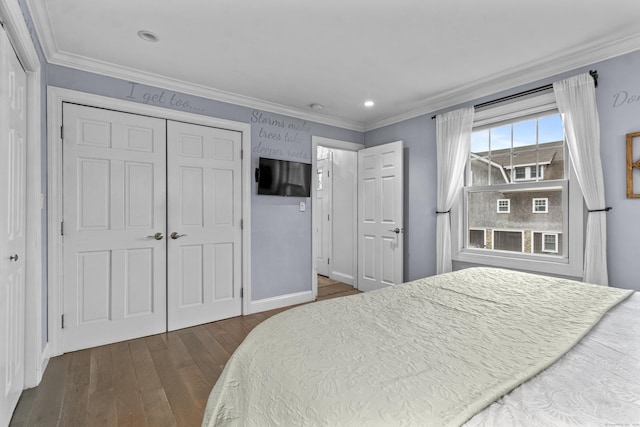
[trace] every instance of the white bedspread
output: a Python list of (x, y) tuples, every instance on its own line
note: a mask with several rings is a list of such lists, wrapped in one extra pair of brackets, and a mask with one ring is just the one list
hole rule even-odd
[[(253, 330), (232, 356), (210, 395), (203, 425), (271, 426), (276, 425), (374, 426), (379, 425), (460, 425), (489, 404), (550, 365), (577, 343), (610, 308), (628, 296), (630, 291), (496, 269), (478, 268), (427, 278), (388, 289), (307, 305), (284, 312), (267, 320)], [(488, 418), (477, 423), (495, 424), (499, 418)]]
[(610, 310), (586, 337), (549, 368), (504, 396), (469, 420), (464, 427), (520, 426), (525, 427), (552, 426), (598, 427), (611, 426), (640, 426), (640, 294), (636, 293)]

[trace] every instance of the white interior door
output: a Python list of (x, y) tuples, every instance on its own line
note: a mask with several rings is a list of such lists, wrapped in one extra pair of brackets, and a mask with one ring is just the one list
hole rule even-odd
[(241, 289), (241, 244), (242, 240), (241, 217), (241, 132), (232, 131), (179, 122), (167, 121), (168, 147), (168, 258), (167, 262), (168, 278), (168, 329), (173, 330), (240, 315), (242, 310)]
[(165, 120), (66, 103), (63, 107), (63, 189), (64, 301), (63, 313), (62, 348), (65, 352), (162, 332), (166, 330), (166, 239), (166, 133)]
[(0, 28), (0, 379), (0, 425), (8, 425), (23, 388), (24, 376), (25, 267), (26, 171), (26, 74), (18, 60), (4, 30)]
[(403, 150), (401, 141), (395, 142), (360, 150), (358, 154), (358, 290), (367, 291), (402, 283), (403, 279)]
[(317, 215), (316, 220), (316, 258), (317, 273), (325, 276), (329, 276), (331, 271), (330, 265), (331, 249), (331, 189), (331, 158), (326, 158), (317, 160), (317, 176), (318, 182), (316, 195), (316, 206), (314, 206), (314, 211)]

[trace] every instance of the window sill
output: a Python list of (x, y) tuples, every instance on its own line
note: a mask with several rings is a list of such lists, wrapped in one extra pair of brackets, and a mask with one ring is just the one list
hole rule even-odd
[(501, 252), (493, 251), (489, 254), (466, 249), (452, 256), (454, 262), (466, 263), (528, 271), (541, 274), (564, 276), (574, 278), (582, 278), (583, 274), (583, 266), (575, 263), (571, 263), (569, 259), (556, 257), (530, 255), (522, 256), (515, 256), (507, 251)]

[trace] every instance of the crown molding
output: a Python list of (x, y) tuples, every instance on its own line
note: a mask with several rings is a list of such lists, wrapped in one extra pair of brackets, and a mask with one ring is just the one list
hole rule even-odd
[(4, 19), (3, 26), (9, 36), (11, 43), (17, 54), (21, 63), (27, 72), (32, 72), (39, 71), (41, 66), (37, 52), (30, 35), (28, 27), (24, 19), (22, 11), (17, 1), (13, 0), (0, 0), (0, 20)]
[(26, 4), (34, 24), (36, 34), (40, 42), (43, 53), (48, 62), (52, 54), (58, 50), (53, 31), (52, 26), (49, 20), (49, 14), (46, 6), (46, 2), (42, 1), (26, 0)]
[(539, 61), (533, 61), (524, 65), (512, 68), (486, 78), (480, 79), (452, 90), (439, 93), (427, 101), (407, 107), (405, 112), (365, 124), (365, 132), (373, 130), (423, 115), (427, 115), (448, 108), (473, 101), (477, 99), (557, 75), (635, 51), (640, 49), (640, 32), (622, 39), (613, 39), (590, 44), (580, 50), (572, 51), (566, 51)]
[(56, 44), (51, 24), (48, 18), (49, 14), (44, 1), (34, 0), (27, 0), (27, 4), (36, 23), (36, 31), (43, 47), (43, 51), (48, 63), (76, 69), (106, 76), (174, 91), (249, 108), (258, 109), (318, 123), (360, 132), (364, 132), (364, 123), (351, 121), (312, 112), (217, 89), (131, 68), (120, 66), (110, 63), (72, 54), (59, 50)]

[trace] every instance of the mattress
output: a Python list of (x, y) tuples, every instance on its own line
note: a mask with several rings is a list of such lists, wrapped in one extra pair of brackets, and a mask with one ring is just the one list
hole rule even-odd
[[(295, 308), (268, 319), (252, 331), (230, 359), (210, 395), (203, 422), (206, 426), (229, 425), (247, 426), (284, 425), (368, 426), (385, 425), (474, 425), (536, 425), (550, 421), (533, 414), (549, 407), (546, 403), (532, 404), (530, 414), (522, 403), (529, 400), (529, 383), (537, 382), (541, 372), (565, 355), (558, 365), (564, 365), (571, 354), (564, 355), (589, 332), (608, 311), (630, 295), (629, 291), (498, 269), (476, 268), (428, 278), (381, 290)], [(555, 405), (556, 420), (571, 422), (564, 414), (574, 414), (570, 406)], [(623, 383), (624, 393), (633, 393), (637, 383)], [(549, 388), (541, 392), (541, 402), (556, 392)], [(632, 357), (621, 371), (634, 368)], [(637, 401), (632, 402), (626, 413), (632, 414)], [(537, 375), (524, 387), (517, 387)]]

